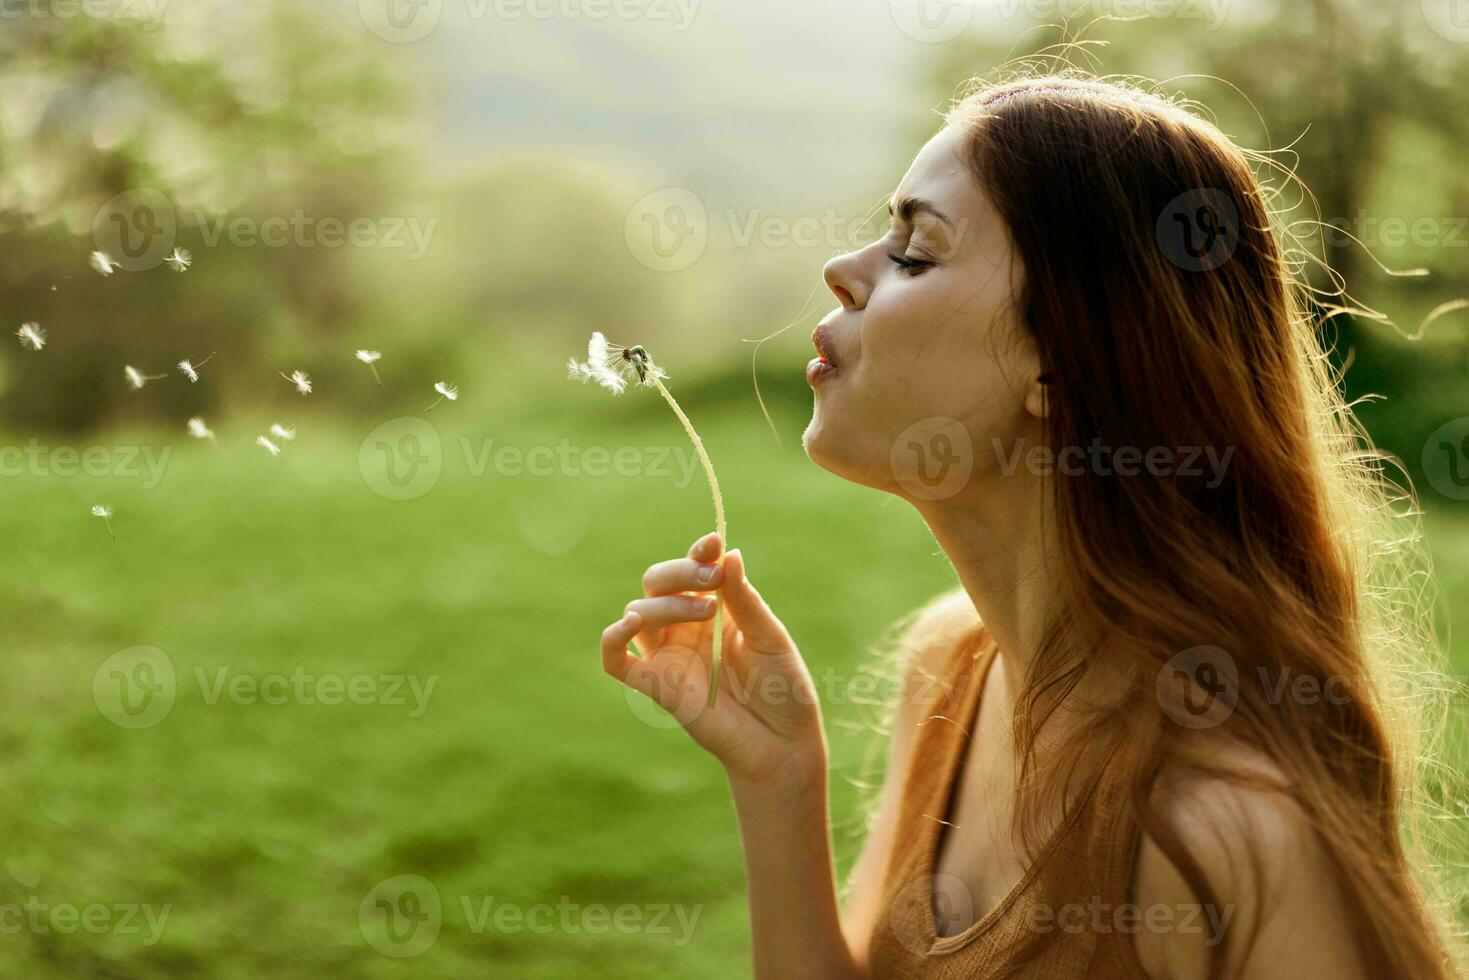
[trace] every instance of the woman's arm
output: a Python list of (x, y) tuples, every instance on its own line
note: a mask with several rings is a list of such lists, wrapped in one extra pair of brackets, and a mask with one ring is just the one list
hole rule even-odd
[[(691, 737), (723, 763), (736, 807), (747, 866), (755, 975), (760, 980), (858, 980), (866, 975), (855, 963), (842, 932), (834, 882), (827, 800), (827, 754), (814, 685), (790, 635), (746, 578), (743, 556), (736, 550), (719, 563), (722, 541), (713, 533), (695, 542), (687, 557), (653, 564), (644, 576), (645, 598), (631, 601), (623, 618), (603, 631), (603, 668), (613, 677), (657, 701), (677, 719)], [(718, 588), (724, 597), (728, 616), (717, 702), (707, 708), (713, 605), (703, 594)], [(626, 647), (634, 641), (643, 656), (632, 656)]]

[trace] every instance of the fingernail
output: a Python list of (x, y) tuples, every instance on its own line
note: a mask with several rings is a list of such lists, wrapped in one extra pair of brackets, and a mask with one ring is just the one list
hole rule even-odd
[(712, 583), (718, 571), (718, 566), (712, 564), (701, 566), (696, 573), (696, 578), (700, 583), (705, 584)]

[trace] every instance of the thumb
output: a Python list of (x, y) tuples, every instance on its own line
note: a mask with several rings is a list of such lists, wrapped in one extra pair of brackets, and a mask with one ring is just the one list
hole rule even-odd
[(758, 653), (788, 652), (792, 642), (785, 628), (746, 577), (746, 570), (742, 552), (737, 548), (727, 552), (724, 561), (725, 583), (720, 590), (732, 618), (744, 636), (746, 646)]

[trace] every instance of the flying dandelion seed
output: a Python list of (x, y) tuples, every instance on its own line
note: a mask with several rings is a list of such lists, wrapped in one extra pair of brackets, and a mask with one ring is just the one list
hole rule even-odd
[(289, 441), (294, 440), (296, 432), (294, 427), (286, 427), (278, 423), (273, 423), (270, 428), (270, 433), (282, 441)]
[(295, 387), (298, 392), (303, 396), (308, 395), (312, 392), (312, 383), (309, 377), (304, 371), (297, 370), (288, 375), (281, 371), (281, 376)]
[(457, 387), (446, 382), (441, 381), (434, 384), (434, 390), (441, 396), (424, 411), (430, 411), (442, 401), (446, 399), (450, 401), (457, 400), (459, 393)]
[(22, 346), (34, 351), (40, 351), (46, 344), (46, 332), (35, 322), (21, 324), (16, 334)]
[(280, 448), (267, 437), (264, 435), (257, 437), (256, 444), (267, 450), (272, 457), (278, 456), (281, 452)]
[(101, 504), (91, 506), (90, 513), (94, 516), (103, 519), (108, 531), (110, 537), (115, 541), (116, 539), (110, 525), (110, 519), (113, 513), (110, 507)]
[(125, 366), (124, 373), (128, 384), (135, 390), (141, 390), (149, 381), (163, 379), (167, 375), (145, 375), (132, 366)]
[[(600, 332), (593, 332), (589, 342), (586, 362), (579, 362), (574, 358), (567, 359), (568, 379), (585, 383), (592, 380), (618, 396), (635, 376), (637, 385), (655, 388), (674, 413), (690, 439), (703, 467), (711, 492), (715, 513), (716, 531), (723, 542), (727, 543), (723, 500), (712, 463), (695, 428), (663, 382), (668, 375), (653, 362), (647, 351), (640, 345), (625, 347), (609, 343)], [(723, 631), (722, 624), (723, 601), (716, 591), (712, 638), (711, 678), (707, 704), (712, 708), (717, 695)]]
[(381, 359), (382, 355), (380, 351), (360, 349), (355, 352), (355, 357), (369, 367), (377, 384), (383, 384), (375, 366), (375, 362)]
[(215, 437), (213, 430), (209, 428), (201, 417), (193, 417), (188, 420), (187, 424), (187, 428), (190, 435), (195, 438), (213, 440)]
[(163, 261), (176, 271), (182, 273), (191, 267), (192, 263), (192, 258), (191, 254), (188, 250), (180, 248), (175, 248), (170, 255), (166, 256)]
[(197, 382), (199, 377), (196, 369), (209, 361), (215, 355), (212, 351), (211, 354), (196, 364), (187, 359), (180, 361), (177, 366), (180, 371), (186, 376), (191, 383)]
[(89, 257), (89, 265), (103, 277), (110, 276), (115, 269), (119, 267), (118, 263), (114, 262), (106, 252), (100, 251), (92, 251)]

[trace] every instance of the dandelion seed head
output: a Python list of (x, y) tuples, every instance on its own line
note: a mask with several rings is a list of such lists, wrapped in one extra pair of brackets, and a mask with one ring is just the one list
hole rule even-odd
[(110, 518), (113, 512), (109, 506), (98, 504), (91, 507), (90, 512), (93, 516), (105, 519)]
[(434, 390), (443, 397), (451, 401), (457, 400), (459, 392), (456, 386), (441, 381), (434, 384)]
[(189, 359), (181, 360), (177, 365), (179, 369), (189, 380), (192, 383), (198, 381), (198, 375), (197, 371)]
[(150, 379), (135, 368), (129, 365), (125, 367), (124, 371), (125, 377), (130, 386), (135, 390), (141, 390)]
[(312, 390), (312, 383), (308, 375), (303, 371), (299, 370), (295, 370), (288, 376), (282, 373), (282, 377), (286, 378), (294, 386), (298, 392), (304, 396), (310, 394)]
[(89, 257), (89, 263), (92, 269), (105, 277), (110, 275), (118, 266), (105, 251), (92, 251)]
[(192, 258), (191, 254), (188, 250), (180, 248), (175, 248), (163, 261), (176, 271), (181, 273), (187, 270), (192, 265)]
[(594, 332), (589, 340), (586, 361), (580, 363), (574, 358), (567, 359), (568, 379), (585, 382), (593, 380), (614, 394), (620, 394), (631, 380), (635, 380), (637, 384), (652, 387), (657, 379), (668, 378), (667, 374), (653, 362), (641, 346), (624, 347), (609, 343), (601, 332)]
[(22, 346), (34, 351), (40, 351), (46, 344), (46, 332), (35, 322), (21, 324), (16, 334)]
[(264, 435), (257, 437), (256, 444), (267, 450), (272, 457), (278, 456), (281, 452), (280, 448), (267, 437)]
[(279, 439), (286, 441), (294, 440), (296, 431), (294, 427), (286, 427), (278, 423), (273, 423), (270, 427), (270, 433)]
[(188, 420), (187, 427), (189, 434), (195, 438), (204, 439), (214, 439), (214, 432), (209, 428), (201, 417), (193, 417)]
[(356, 358), (366, 364), (370, 365), (379, 360), (382, 356), (381, 352), (373, 350), (360, 349), (355, 352)]

